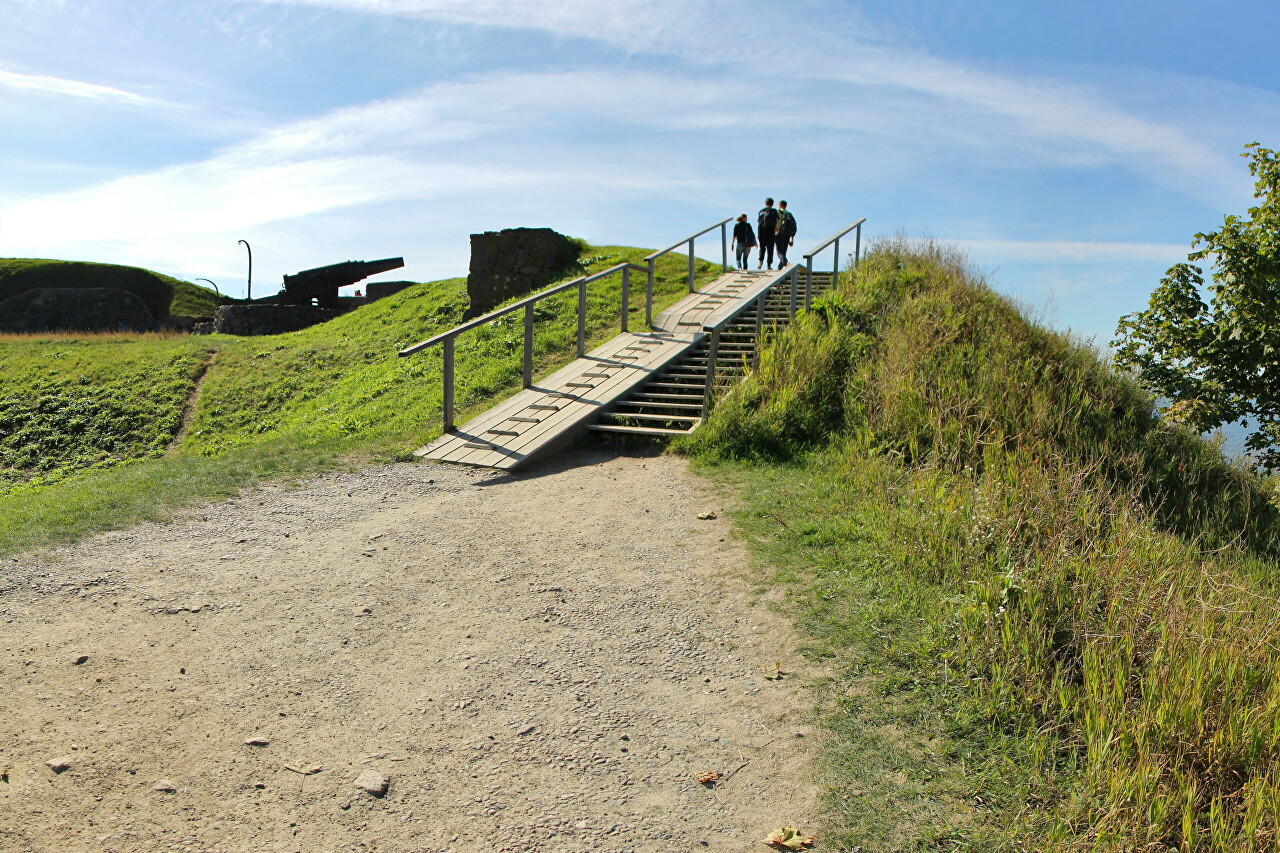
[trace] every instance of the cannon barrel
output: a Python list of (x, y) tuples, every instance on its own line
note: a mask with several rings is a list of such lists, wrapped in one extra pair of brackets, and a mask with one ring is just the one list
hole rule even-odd
[(369, 276), (404, 267), (403, 257), (398, 257), (369, 261), (348, 261), (306, 270), (290, 275), (284, 275), (286, 289), (290, 283), (312, 280), (321, 280), (337, 282), (339, 287), (353, 284)]
[(338, 289), (355, 283), (369, 276), (403, 267), (404, 263), (402, 256), (371, 261), (348, 261), (298, 272), (284, 277), (284, 302), (305, 305), (314, 303), (322, 307), (338, 307)]

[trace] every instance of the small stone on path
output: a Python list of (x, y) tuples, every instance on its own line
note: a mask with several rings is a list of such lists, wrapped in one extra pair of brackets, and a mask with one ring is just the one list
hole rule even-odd
[(55, 773), (61, 773), (69, 769), (73, 765), (74, 757), (70, 755), (65, 755), (45, 762), (48, 767)]
[(365, 770), (355, 781), (355, 787), (375, 797), (382, 797), (389, 788), (390, 779), (388, 775), (374, 770)]
[(245, 745), (259, 747), (266, 747), (271, 742), (267, 739), (262, 737), (252, 737), (244, 741)]
[(174, 783), (167, 779), (158, 779), (152, 787), (152, 791), (167, 793), (174, 793), (177, 789)]

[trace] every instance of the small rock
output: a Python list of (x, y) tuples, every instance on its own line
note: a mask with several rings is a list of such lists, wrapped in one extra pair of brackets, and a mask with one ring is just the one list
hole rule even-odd
[(83, 664), (89, 660), (89, 655), (82, 654), (75, 658), (73, 664), (78, 666)]
[(696, 517), (700, 520), (713, 520), (717, 518), (717, 514), (713, 511), (704, 511), (706, 512), (699, 513)]
[(270, 742), (267, 738), (259, 737), (252, 737), (244, 741), (245, 745), (260, 747), (268, 746)]
[(354, 781), (355, 787), (375, 797), (382, 797), (388, 789), (391, 778), (386, 774), (372, 770), (366, 770)]
[(174, 793), (177, 789), (174, 783), (167, 779), (158, 779), (152, 787), (152, 791), (167, 793)]
[(73, 765), (74, 757), (70, 755), (67, 755), (44, 762), (54, 773), (61, 773), (69, 769)]
[(529, 724), (519, 729), (517, 733), (518, 736), (524, 736), (529, 734), (533, 732), (536, 728), (536, 724)]

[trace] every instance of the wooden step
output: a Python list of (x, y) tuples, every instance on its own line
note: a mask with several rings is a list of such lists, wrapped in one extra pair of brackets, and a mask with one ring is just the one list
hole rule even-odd
[[(630, 434), (660, 436), (687, 435), (696, 427), (697, 423), (687, 430), (677, 430), (648, 427), (602, 424), (589, 424), (588, 429), (593, 431)], [(700, 424), (701, 419), (697, 419)]]

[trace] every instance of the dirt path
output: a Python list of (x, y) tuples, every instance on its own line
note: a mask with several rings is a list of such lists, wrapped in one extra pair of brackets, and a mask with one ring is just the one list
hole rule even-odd
[[(0, 563), (0, 676), (5, 687), (0, 749), (0, 850), (7, 851), (533, 851), (764, 850), (760, 838), (779, 824), (813, 827), (816, 811), (808, 698), (800, 686), (804, 668), (785, 625), (747, 590), (744, 549), (733, 539), (717, 496), (675, 457), (618, 457), (588, 449), (515, 477), (408, 463), (319, 478), (294, 489), (267, 488), (200, 511), (172, 524), (140, 526), (49, 555)], [(369, 795), (353, 784), (367, 770), (390, 779), (384, 797)], [(776, 661), (795, 676), (769, 681), (763, 668)], [(727, 777), (707, 788), (693, 778), (709, 770)]]

